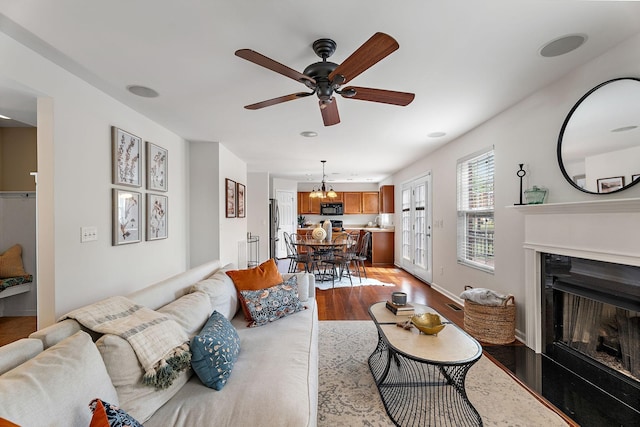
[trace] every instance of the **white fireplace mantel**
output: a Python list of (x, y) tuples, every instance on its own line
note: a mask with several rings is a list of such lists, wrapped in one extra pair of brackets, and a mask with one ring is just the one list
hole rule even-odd
[(632, 199), (610, 199), (563, 203), (555, 203), (536, 205), (516, 205), (508, 208), (517, 210), (525, 216), (525, 283), (526, 289), (525, 314), (526, 345), (538, 352), (542, 351), (542, 333), (541, 326), (542, 292), (541, 253), (550, 253), (622, 264), (640, 266), (640, 198)]

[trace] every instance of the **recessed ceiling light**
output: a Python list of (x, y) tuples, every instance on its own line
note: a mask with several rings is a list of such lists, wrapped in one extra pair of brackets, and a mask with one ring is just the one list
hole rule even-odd
[(549, 42), (542, 47), (539, 52), (542, 57), (554, 57), (566, 54), (576, 49), (585, 43), (587, 39), (587, 36), (583, 34), (571, 34), (556, 39)]
[(314, 131), (304, 131), (299, 134), (304, 137), (310, 138), (318, 136), (318, 133)]
[(630, 125), (632, 126), (626, 126), (610, 130), (612, 131), (610, 132), (623, 132), (632, 130), (638, 128), (638, 126), (634, 125)]
[(137, 85), (129, 85), (131, 86), (127, 86), (127, 90), (135, 95), (147, 98), (154, 98), (159, 96), (158, 92), (148, 87)]
[(11, 120), (11, 118), (3, 115), (0, 115), (0, 119)]
[(444, 132), (433, 132), (426, 135), (430, 138), (437, 138), (445, 136), (447, 134)]

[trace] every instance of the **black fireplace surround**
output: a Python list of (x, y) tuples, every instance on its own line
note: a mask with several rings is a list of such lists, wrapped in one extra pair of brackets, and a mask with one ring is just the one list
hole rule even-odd
[[(567, 372), (575, 376), (573, 387), (593, 386), (593, 399), (606, 402), (608, 422), (614, 421), (614, 425), (640, 425), (640, 267), (631, 266), (552, 254), (542, 254), (543, 304), (542, 311), (543, 363), (550, 367), (545, 374), (563, 375)], [(558, 399), (566, 402), (571, 389), (561, 390), (547, 390), (547, 394), (561, 393)], [(588, 405), (578, 405), (570, 412), (589, 411)]]

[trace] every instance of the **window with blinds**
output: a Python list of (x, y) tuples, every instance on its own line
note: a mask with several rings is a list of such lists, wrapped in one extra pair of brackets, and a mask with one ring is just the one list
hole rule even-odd
[(493, 272), (494, 268), (494, 150), (490, 149), (458, 160), (457, 165), (457, 252), (458, 262), (487, 271)]

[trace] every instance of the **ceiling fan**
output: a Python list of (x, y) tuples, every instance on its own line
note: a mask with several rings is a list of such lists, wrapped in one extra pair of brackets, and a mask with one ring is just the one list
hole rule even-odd
[(326, 38), (316, 40), (312, 45), (314, 52), (323, 60), (310, 65), (301, 73), (250, 49), (241, 49), (236, 51), (234, 55), (249, 61), (305, 84), (313, 92), (299, 92), (248, 105), (244, 108), (254, 110), (317, 94), (324, 125), (329, 126), (341, 123), (334, 94), (338, 94), (346, 98), (403, 106), (407, 105), (413, 101), (415, 95), (410, 93), (352, 86), (340, 88), (345, 84), (399, 48), (397, 41), (386, 33), (377, 32), (339, 65), (326, 60), (335, 52), (336, 44), (333, 40)]

